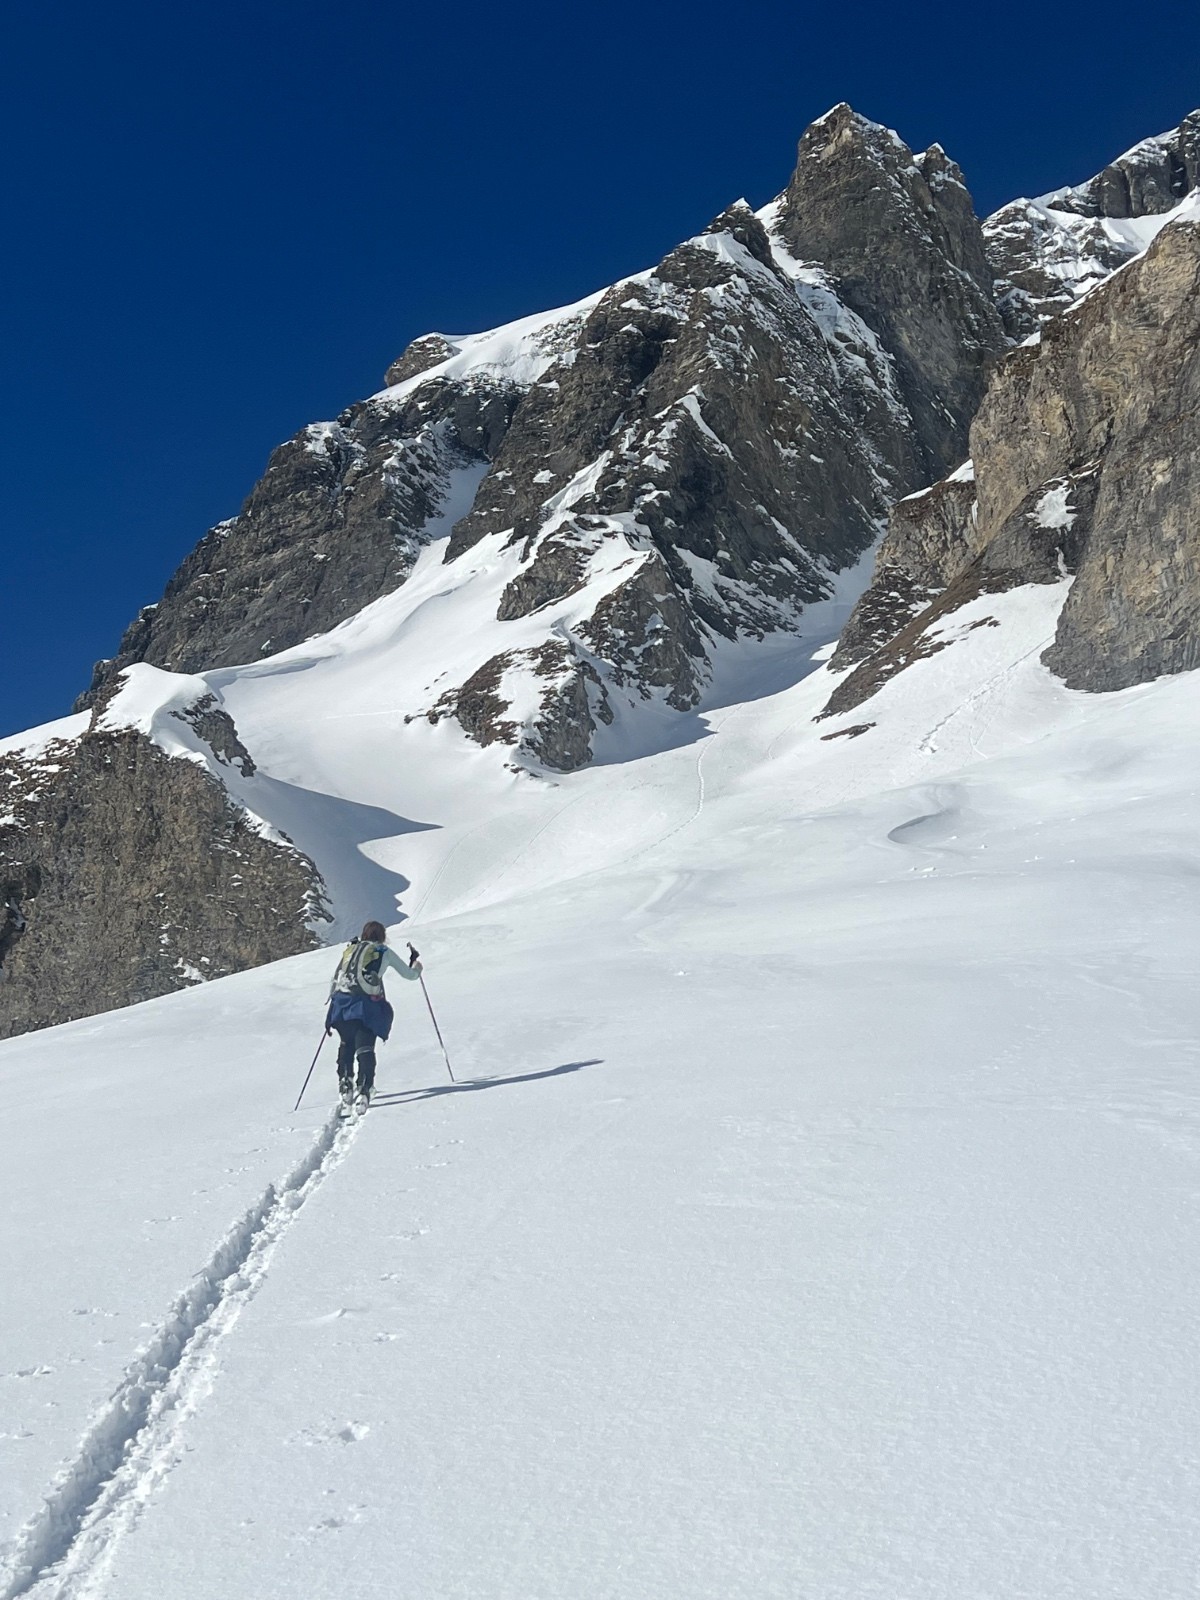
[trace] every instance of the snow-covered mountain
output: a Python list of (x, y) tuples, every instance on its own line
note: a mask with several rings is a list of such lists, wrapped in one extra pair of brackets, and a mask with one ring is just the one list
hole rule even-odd
[[(373, 894), (411, 915), (422, 834), (453, 824), (460, 784), (529, 794), (561, 775), (686, 740), (697, 712), (738, 694), (726, 662), (780, 659), (844, 619), (870, 577), (871, 554), (896, 508), (873, 580), (842, 641), (831, 711), (853, 708), (971, 594), (1076, 571), (1089, 495), (1100, 488), (1098, 437), (1123, 407), (1132, 419), (1122, 459), (1152, 474), (1157, 430), (1186, 424), (1187, 308), (1160, 349), (1157, 301), (1132, 344), (1112, 298), (1081, 302), (1115, 345), (1119, 382), (1096, 375), (1104, 352), (1078, 358), (1072, 324), (1008, 358), (1000, 313), (1015, 291), (996, 250), (1012, 233), (1002, 214), (980, 228), (960, 172), (937, 146), (916, 156), (899, 137), (840, 105), (805, 132), (788, 188), (757, 215), (740, 201), (656, 266), (572, 306), (480, 335), (417, 339), (375, 395), (281, 447), (237, 518), (211, 531), (103, 664), (78, 716), (0, 747), (0, 895), (5, 911), (0, 1026), (11, 1033), (155, 994), (301, 949), (359, 923)], [(1183, 239), (1194, 173), (1193, 120), (1117, 164), (1131, 207)], [(1096, 677), (1086, 658), (1100, 624), (1077, 625), (1068, 681), (1103, 688), (1191, 660), (1193, 629), (1131, 591), (1120, 629), (1142, 665)], [(1150, 376), (1161, 359), (1179, 370), (1149, 426), (1140, 425)], [(1114, 206), (1115, 179), (1060, 195), (1063, 206)], [(406, 841), (389, 877), (363, 864), (394, 838)], [(1123, 537), (1117, 525), (1089, 542), (1097, 572)], [(1088, 412), (1059, 438), (1068, 388)], [(1019, 374), (1033, 369), (1046, 396), (1031, 410)], [(1025, 537), (1044, 501), (1050, 534)], [(1176, 478), (1178, 513), (1186, 518), (1191, 488)], [(294, 734), (281, 742), (276, 716), (285, 705)], [(1081, 616), (1082, 584), (1062, 626)], [(420, 768), (416, 788), (390, 776)]]
[(474, 338), (422, 337), (389, 371), (386, 390), (282, 447), (238, 519), (213, 531), (174, 578), (162, 602), (139, 616), (115, 660), (99, 665), (94, 693), (138, 660), (184, 673), (261, 658), (338, 624), (407, 578), (420, 551), (451, 531), (441, 558), (486, 563), (493, 619), (472, 655), (447, 674), (435, 651), (426, 660), (438, 687), (421, 710), (433, 719), (451, 715), (480, 743), (500, 742), (554, 770), (573, 770), (590, 760), (596, 730), (656, 699), (682, 711), (698, 703), (718, 641), (790, 628), (878, 538), (890, 503), (959, 464), (990, 365), (1004, 345), (981, 234), (959, 172), (937, 148), (917, 157), (892, 133), (840, 106), (806, 131), (788, 189), (758, 217), (740, 202), (658, 264), (577, 305)]
[[(839, 107), (807, 132), (788, 191), (757, 215), (737, 204), (659, 265), (575, 306), (483, 335), (418, 339), (376, 396), (281, 448), (239, 517), (206, 537), (71, 718), (0, 743), (0, 1018), (0, 1105), (7, 1136), (0, 1274), (0, 1600), (258, 1600), (285, 1595), (426, 1600), (762, 1600), (766, 1596), (1191, 1600), (1200, 1538), (1193, 1250), (1200, 1179), (1197, 874), (1200, 234), (1194, 174), (1173, 135), (1118, 169), (1157, 236), (1055, 316), (1027, 292), (1037, 334), (1014, 327), (995, 223), (976, 224), (957, 168)], [(369, 1115), (339, 1124), (327, 1049), (298, 1114), (290, 1111), (319, 1041), (335, 940), (373, 915), (418, 945), (457, 1082), (450, 1082), (420, 990), (406, 983)]]

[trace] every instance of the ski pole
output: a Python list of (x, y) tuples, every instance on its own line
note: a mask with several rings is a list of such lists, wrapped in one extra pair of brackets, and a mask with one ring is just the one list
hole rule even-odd
[[(424, 980), (423, 973), (418, 976), (431, 1018), (447, 1067), (451, 1082), (456, 1083), (449, 1058)], [(407, 945), (410, 952), (410, 966), (414, 965), (418, 958), (419, 954), (411, 942)]]
[(326, 1029), (322, 1034), (320, 1042), (309, 1068), (295, 1106), (294, 1112), (298, 1109), (311, 1077), (325, 1040), (329, 1036)]

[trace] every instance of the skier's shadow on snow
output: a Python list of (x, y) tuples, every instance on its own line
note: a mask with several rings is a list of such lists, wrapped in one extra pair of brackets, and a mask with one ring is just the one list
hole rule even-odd
[(371, 1110), (390, 1105), (401, 1105), (441, 1096), (481, 1091), (499, 1087), (529, 1083), (552, 1078), (581, 1070), (586, 1067), (602, 1064), (602, 1057), (559, 1065), (551, 1069), (511, 1076), (476, 1078), (419, 1089), (375, 1094), (371, 1101)]

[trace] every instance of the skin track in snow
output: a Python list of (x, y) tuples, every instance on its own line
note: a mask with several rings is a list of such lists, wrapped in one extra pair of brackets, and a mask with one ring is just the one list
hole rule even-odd
[[(415, 984), (407, 986), (366, 1133), (277, 1253), (229, 1339), (196, 1338), (209, 1357), (158, 1478), (143, 1471), (89, 1554), (92, 1511), (68, 1561), (35, 1580), (43, 1600), (69, 1579), (63, 1600), (380, 1600), (628, 1600), (975, 1600), (1194, 1600), (1199, 1523), (1196, 1238), (1200, 1189), (1196, 1000), (1200, 682), (1193, 673), (1101, 697), (1067, 691), (1039, 660), (1067, 586), (1041, 585), (977, 599), (945, 627), (946, 646), (882, 686), (863, 736), (824, 742), (863, 714), (814, 722), (834, 684), (813, 646), (748, 649), (675, 745), (550, 782), (497, 773), (450, 728), (411, 725), (422, 760), (372, 761), (382, 723), (403, 737), (399, 706), (358, 717), (357, 670), (404, 691), (399, 655), (362, 663), (357, 648), (228, 685), (248, 741), (314, 816), (368, 803), (432, 826), (371, 842), (371, 860), (410, 878), (434, 1001), (462, 1087), (449, 1085)], [(317, 1121), (289, 1120), (334, 959), (321, 951), (0, 1048), (0, 1114), (7, 1136), (0, 1279), (16, 1312), (0, 1320), (0, 1511), (14, 1535), (120, 1381), (122, 1364), (226, 1226), (313, 1147)]]
[(180, 1431), (211, 1388), (215, 1369), (214, 1348), (233, 1329), (242, 1311), (260, 1287), (276, 1247), (306, 1201), (345, 1156), (359, 1119), (343, 1124), (335, 1115), (324, 1124), (309, 1153), (232, 1227), (153, 1337), (131, 1364), (120, 1387), (94, 1421), (75, 1456), (46, 1494), (43, 1508), (19, 1534), (0, 1571), (0, 1600), (32, 1596), (47, 1600), (80, 1600), (97, 1593), (115, 1543), (131, 1526), (178, 1454)]

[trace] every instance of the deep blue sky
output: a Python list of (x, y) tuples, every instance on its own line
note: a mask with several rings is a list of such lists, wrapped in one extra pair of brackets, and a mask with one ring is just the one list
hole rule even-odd
[(378, 387), (387, 363), (421, 330), (470, 331), (572, 299), (655, 260), (740, 194), (761, 205), (785, 184), (802, 127), (839, 99), (896, 128), (915, 149), (938, 139), (964, 167), (981, 215), (1010, 197), (1081, 179), (1139, 138), (1174, 124), (1200, 101), (1200, 7), (1151, 16), (1132, 6), (789, 4), (624, 3), (424, 4), (359, 0), (208, 0), (196, 6), (27, 2), (8, 9), (0, 67), (4, 189), (2, 431), (0, 734), (62, 714), (140, 605), (158, 597), (171, 570), (210, 524), (235, 512), (276, 442)]

